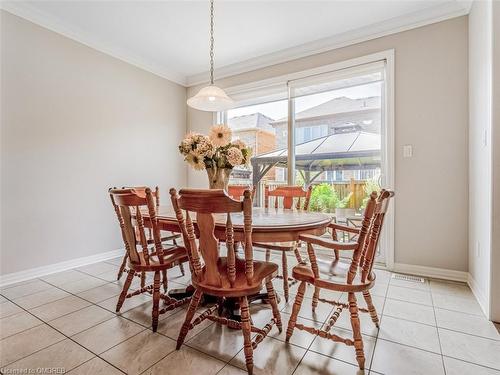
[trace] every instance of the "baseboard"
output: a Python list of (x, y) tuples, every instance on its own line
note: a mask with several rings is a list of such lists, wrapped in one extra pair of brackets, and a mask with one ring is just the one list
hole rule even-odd
[(110, 251), (89, 256), (83, 257), (48, 265), (3, 275), (0, 275), (0, 287), (3, 287), (12, 284), (48, 275), (54, 273), (63, 271), (114, 258), (124, 254), (124, 248)]
[(463, 282), (468, 282), (468, 273), (463, 271), (458, 271), (454, 270), (431, 267), (398, 263), (395, 263), (392, 271), (396, 272), (409, 274), (440, 279)]
[(490, 315), (488, 299), (481, 289), (478, 284), (470, 273), (468, 273), (468, 278), (467, 283), (472, 291), (481, 308), (486, 316), (486, 317), (490, 318)]

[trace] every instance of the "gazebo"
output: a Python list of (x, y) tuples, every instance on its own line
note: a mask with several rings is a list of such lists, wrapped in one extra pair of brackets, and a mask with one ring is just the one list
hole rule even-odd
[[(310, 184), (325, 171), (338, 170), (353, 170), (374, 169), (380, 167), (381, 159), (381, 135), (362, 131), (354, 132), (333, 134), (296, 145), (295, 150), (295, 168), (302, 176), (306, 186)], [(259, 155), (251, 159), (253, 171), (253, 185), (259, 187), (259, 182), (272, 167), (287, 167), (287, 148)]]

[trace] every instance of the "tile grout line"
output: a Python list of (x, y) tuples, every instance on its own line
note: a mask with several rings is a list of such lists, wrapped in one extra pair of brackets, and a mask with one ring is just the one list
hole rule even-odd
[[(2, 341), (18, 334), (22, 334), (22, 333), (27, 331), (33, 328), (39, 327), (41, 325), (45, 323), (45, 322), (40, 319), (32, 314), (29, 314), (35, 317), (36, 319), (40, 321), (40, 323), (25, 329), (23, 329), (17, 332), (1, 338), (0, 341)], [(26, 313), (26, 311), (21, 311), (17, 313), (9, 316), (5, 318), (1, 318), (0, 321), (7, 318), (13, 317), (13, 316)]]
[[(96, 355), (97, 356), (93, 357), (86, 361), (80, 364), (72, 369), (68, 372), (66, 373), (70, 374), (74, 371), (80, 367), (93, 360), (97, 358), (104, 361), (100, 356)], [(127, 374), (120, 369), (112, 365), (112, 367), (113, 367), (121, 373), (127, 375)], [(109, 364), (106, 360), (105, 362)]]
[[(14, 304), (26, 312), (42, 322), (42, 323), (32, 328), (45, 324), (59, 333), (65, 338), (53, 344), (47, 346), (5, 365), (6, 366), (21, 360), (48, 348), (65, 340), (65, 339), (69, 339), (76, 344), (94, 355), (94, 357), (90, 358), (89, 361), (96, 357), (104, 361), (112, 366), (122, 372), (120, 369), (102, 357), (100, 355), (106, 352), (137, 335), (151, 329), (141, 324), (136, 322), (128, 318), (118, 314), (114, 311), (114, 316), (109, 319), (107, 319), (72, 335), (73, 336), (79, 334), (117, 317), (120, 317), (131, 322), (139, 325), (144, 329), (139, 332), (135, 335), (120, 342), (114, 345), (103, 352), (99, 354), (96, 353), (82, 345), (50, 324), (48, 323), (55, 320), (68, 315), (82, 310), (91, 306), (96, 306), (103, 309), (107, 311), (111, 311), (88, 300), (79, 296), (72, 292), (67, 291), (53, 284), (44, 280), (38, 279), (33, 280), (39, 280), (53, 287), (66, 292), (70, 295), (63, 298), (66, 298), (72, 296), (79, 298), (85, 301), (90, 303), (90, 305), (53, 319), (49, 321), (46, 321), (36, 316), (32, 313), (8, 298), (3, 296), (6, 300)], [(115, 282), (103, 279), (97, 277), (92, 275), (87, 275), (95, 278), (106, 281), (106, 283), (95, 288)], [(148, 368), (148, 369), (153, 366), (157, 363), (162, 360), (175, 351), (175, 350), (165, 356)], [(160, 335), (165, 337), (171, 340), (171, 338), (159, 332), (156, 332)], [(192, 337), (193, 338), (202, 332), (209, 327), (207, 327)], [(72, 270), (85, 274), (84, 272), (74, 269)], [(129, 310), (132, 310), (141, 305), (139, 305)], [(76, 367), (69, 370), (73, 371)], [(91, 288), (87, 290), (95, 289)], [(32, 294), (39, 293), (36, 292)], [(84, 363), (77, 366), (78, 367)], [(82, 291), (82, 293), (86, 291)], [(10, 337), (14, 335), (8, 336)]]
[[(265, 338), (273, 339), (280, 342), (285, 344), (286, 345), (291, 345), (296, 346), (301, 349), (305, 349), (305, 352), (292, 372), (292, 374), (294, 373), (300, 364), (303, 358), (307, 353), (310, 350), (308, 349), (312, 343), (309, 345), (307, 349), (290, 343), (283, 342), (283, 341), (276, 338), (271, 337), (267, 337)], [(221, 372), (225, 367), (230, 366), (237, 368), (241, 370), (241, 368), (230, 364), (230, 362), (245, 348), (241, 348), (226, 364), (223, 368), (217, 372), (217, 374)], [(286, 314), (289, 314), (284, 311), (283, 311), (286, 307), (285, 305), (281, 310), (279, 310), (280, 314), (280, 316), (282, 312)], [(277, 291), (278, 294), (281, 294), (281, 291)], [(281, 299), (285, 297), (280, 295)], [(305, 319), (309, 320), (311, 319), (306, 318)], [(317, 321), (312, 320), (316, 323)], [(328, 317), (324, 320), (328, 319)], [(322, 326), (324, 323), (323, 321)], [(332, 309), (333, 311), (333, 306)]]
[[(39, 308), (47, 305), (53, 303), (60, 301), (63, 299), (73, 296), (86, 301), (91, 304), (96, 305), (108, 311), (111, 311), (97, 304), (114, 297), (118, 296), (120, 293), (114, 296), (111, 296), (102, 300), (94, 302), (86, 299), (78, 294), (80, 294), (102, 287), (106, 285), (113, 284), (119, 286), (115, 281), (109, 281), (102, 279), (101, 280), (107, 281), (106, 283), (80, 292), (77, 294), (63, 289), (59, 286), (46, 281), (39, 279), (42, 281), (57, 289), (69, 294), (64, 297), (35, 306), (28, 308), (26, 308), (16, 302), (15, 303), (16, 299), (23, 298), (28, 296), (32, 296), (43, 291), (38, 292), (14, 299), (8, 299), (3, 294), (2, 296), (7, 300), (1, 303), (10, 302), (15, 304), (21, 308), (27, 310), (27, 311)], [(13, 314), (0, 319), (3, 319), (16, 314)], [(71, 313), (61, 315), (60, 317), (70, 314)], [(80, 311), (82, 309), (79, 309), (72, 312)], [(135, 288), (131, 290), (136, 290)], [(55, 319), (49, 320), (51, 321)]]
[[(5, 297), (5, 301), (2, 302), (10, 302), (17, 306), (22, 310), (28, 313), (57, 331), (65, 337), (69, 339), (90, 352), (95, 356), (83, 363), (77, 366), (78, 367), (96, 357), (101, 359), (108, 363), (107, 361), (102, 358), (99, 354), (95, 354), (90, 350), (81, 345), (70, 337), (61, 332), (52, 326), (47, 322), (33, 314), (30, 311), (19, 305), (13, 300)], [(101, 308), (105, 310), (110, 311), (110, 310), (98, 305), (99, 301), (96, 303), (87, 300), (71, 292), (69, 292), (63, 289), (44, 280), (38, 279), (33, 280), (38, 280), (50, 285), (69, 294), (68, 296), (61, 298), (61, 299), (69, 297), (71, 295), (90, 303), (90, 305), (78, 310), (73, 312), (79, 311), (85, 308), (93, 305)], [(435, 310), (437, 308), (434, 304), (432, 291), (430, 292), (431, 298), (433, 305), (434, 318), (436, 322), (436, 326), (435, 327), (438, 331), (438, 337), (440, 344), (441, 355), (443, 363), (443, 369), (444, 367), (444, 357), (445, 357), (442, 353), (441, 340), (440, 342), (439, 332)], [(299, 366), (302, 362), (303, 359), (308, 352), (315, 352), (310, 350), (311, 346), (314, 341), (314, 339), (306, 350), (304, 354), (296, 366), (292, 373), (296, 371)], [(465, 335), (469, 335), (494, 341), (498, 341), (497, 340), (485, 337), (453, 330), (446, 328), (442, 328), (442, 329), (460, 333)], [(108, 284), (112, 283), (116, 285), (116, 282), (110, 281), (105, 279), (101, 279), (93, 275), (87, 275), (107, 282), (105, 284), (88, 289), (87, 291), (101, 287)], [(375, 350), (379, 337), (379, 331), (377, 331), (376, 339), (372, 357), (370, 362), (369, 371), (372, 371), (371, 368), (375, 354)], [(115, 314), (114, 317), (98, 323), (93, 326), (86, 329), (82, 331), (77, 333), (77, 334), (85, 331), (116, 317), (120, 316)], [(220, 361), (220, 359), (209, 354), (203, 352), (195, 348), (187, 345), (192, 349), (209, 356), (214, 358)], [(456, 358), (457, 360), (469, 363), (480, 366), (486, 368), (492, 368), (487, 366), (486, 366), (467, 361), (462, 359)], [(432, 353), (436, 354), (430, 351), (418, 348), (412, 346), (394, 342), (394, 343), (405, 346)], [(28, 355), (29, 356), (63, 341), (64, 339), (46, 347), (36, 351)], [(386, 290), (386, 294), (384, 298), (384, 304), (382, 308), (382, 312), (384, 309), (387, 301), (387, 297), (389, 286)], [(121, 316), (124, 319), (128, 320), (136, 324), (138, 324), (142, 327), (146, 327), (143, 324), (134, 321), (126, 317)], [(463, 312), (440, 308), (440, 309), (448, 311), (458, 312), (470, 316), (474, 316), (476, 315), (464, 313)], [(228, 364), (241, 350), (237, 354), (226, 363), (219, 371), (219, 372), (223, 370), (227, 365), (232, 366)], [(191, 338), (191, 339), (197, 336), (210, 327), (206, 327)], [(164, 357), (150, 367), (154, 366), (154, 365), (168, 356), (174, 352), (173, 350)], [(128, 339), (121, 342), (106, 350), (107, 351), (125, 341), (126, 341), (132, 337), (128, 338)], [(44, 292), (43, 290), (25, 296), (33, 295)], [(333, 357), (329, 357), (335, 359), (352, 365), (352, 363), (347, 362), (337, 359)], [(151, 329), (147, 328), (137, 333), (138, 334)], [(170, 337), (164, 334), (160, 333), (159, 334), (170, 339)], [(422, 324), (430, 326), (431, 325), (424, 323), (416, 322), (414, 323)], [(61, 300), (59, 299), (46, 303), (48, 304), (54, 302)], [(22, 358), (10, 363), (11, 364), (20, 360), (27, 357)], [(39, 306), (33, 307), (33, 309), (42, 306), (47, 304), (45, 304)], [(11, 316), (21, 313), (22, 311), (18, 312), (18, 313), (10, 315)], [(402, 320), (413, 322), (413, 321), (405, 319), (401, 319)], [(35, 328), (40, 325), (38, 325), (27, 329)], [(129, 310), (132, 310), (141, 305), (139, 305)], [(76, 270), (78, 272), (85, 274), (84, 272)], [(72, 313), (68, 313), (61, 316), (65, 316)], [(27, 330), (24, 330), (17, 333), (25, 332)], [(449, 358), (455, 358), (450, 356), (445, 356)], [(394, 341), (388, 340), (384, 340), (387, 341), (392, 342)], [(412, 302), (406, 301), (402, 301), (410, 303)], [(381, 319), (384, 314), (381, 314)], [(401, 318), (392, 317), (394, 318), (399, 319)], [(275, 338), (275, 340), (282, 341)], [(75, 368), (69, 371), (73, 371), (76, 367)], [(111, 364), (115, 368), (117, 367)], [(409, 289), (414, 289), (412, 288), (406, 288)], [(79, 293), (86, 292), (83, 291)], [(327, 317), (325, 321), (329, 318)], [(53, 319), (54, 320), (60, 317)], [(11, 337), (11, 335), (7, 337)], [(446, 369), (443, 370), (446, 371)]]
[(443, 355), (443, 357), (448, 358), (454, 359), (458, 361), (463, 362), (476, 366), (484, 368), (493, 370), (499, 373), (500, 375), (500, 370), (499, 368), (495, 368), (488, 366), (483, 365), (481, 364), (458, 358), (448, 355)]
[[(12, 362), (6, 364), (1, 367), (3, 368), (17, 362), (22, 360), (37, 353), (53, 346), (67, 339), (71, 340), (73, 342), (85, 350), (94, 355), (91, 359), (98, 357), (100, 358), (112, 366), (116, 368), (113, 364), (106, 361), (95, 353), (90, 350), (74, 340), (69, 336), (65, 334), (44, 320), (40, 319), (30, 312), (22, 307), (16, 304), (19, 307), (24, 310), (31, 315), (40, 320), (45, 324), (56, 331), (64, 337), (64, 338), (56, 342), (45, 347), (35, 351), (23, 357), (19, 358)], [(68, 371), (68, 372), (73, 370), (76, 366)], [(14, 303), (13, 301), (10, 302)]]
[[(150, 330), (150, 328), (146, 327), (142, 324), (136, 322), (128, 318), (111, 311), (88, 300), (77, 295), (72, 292), (66, 291), (63, 289), (44, 280), (40, 280), (56, 288), (64, 291), (68, 293), (72, 296), (79, 298), (91, 304), (82, 308), (48, 321), (41, 319), (19, 305), (13, 301), (4, 296), (6, 300), (14, 304), (23, 310), (42, 322), (42, 324), (46, 324), (50, 327), (58, 332), (62, 335), (67, 339), (69, 339), (84, 349), (95, 355), (89, 361), (94, 358), (98, 358), (104, 361), (112, 366), (122, 372), (120, 369), (102, 357), (100, 355), (104, 353), (137, 335), (147, 330)], [(109, 312), (114, 313), (114, 316), (98, 323), (81, 331), (76, 333), (72, 336), (79, 334), (97, 326), (98, 325), (106, 322), (116, 317), (120, 317), (133, 323), (140, 325), (143, 329), (135, 335), (124, 340), (118, 343), (107, 349), (103, 353), (98, 354), (87, 348), (76, 341), (69, 336), (60, 331), (49, 323), (55, 320), (68, 315), (82, 310), (91, 306), (96, 306)], [(9, 365), (50, 347), (66, 339), (63, 339), (53, 344), (49, 345), (26, 356), (18, 359), (8, 364)], [(163, 336), (171, 340), (171, 338), (161, 333), (157, 332), (158, 334)], [(104, 280), (108, 282), (102, 285), (105, 285), (116, 282)], [(173, 352), (170, 352), (164, 357), (161, 360)], [(141, 305), (139, 305), (129, 310), (132, 310)], [(76, 367), (70, 370), (70, 371), (74, 370)], [(200, 331), (197, 335), (202, 332)], [(88, 290), (95, 289), (92, 288)], [(67, 296), (63, 298), (70, 297)], [(81, 272), (76, 270), (74, 271)], [(86, 291), (82, 291), (82, 293)], [(156, 362), (153, 366), (157, 363)], [(149, 302), (143, 302), (148, 303)]]
[[(301, 364), (305, 356), (310, 352), (317, 354), (323, 355), (325, 354), (315, 352), (315, 351), (310, 349), (316, 339), (320, 336), (316, 335), (315, 336), (307, 348), (305, 352), (294, 369), (291, 375), (294, 375), (297, 370)], [(332, 315), (328, 315), (324, 322), (322, 322), (321, 327), (322, 329), (328, 319)], [(347, 363), (350, 365), (352, 365), (351, 363), (328, 356), (325, 356), (332, 359), (338, 360), (342, 362)], [(344, 293), (342, 291), (340, 295), (338, 298), (339, 302), (342, 297)], [(333, 305), (332, 307), (329, 314), (332, 314), (335, 308)], [(368, 371), (369, 373), (369, 368)]]
[(431, 297), (431, 301), (433, 305), (433, 312), (434, 318), (436, 325), (436, 330), (439, 344), (441, 357), (442, 366), (444, 375), (446, 375), (446, 369), (444, 361), (443, 352), (439, 330), (437, 326), (437, 319), (435, 310), (434, 299), (432, 292), (430, 293)]
[[(69, 313), (58, 317), (48, 321), (43, 320), (24, 308), (13, 301), (4, 296), (7, 300), (14, 304), (26, 312), (38, 319), (44, 323), (64, 336), (91, 353), (95, 355), (93, 358), (97, 357), (101, 359), (119, 370), (116, 366), (106, 360), (96, 353), (82, 345), (77, 342), (69, 336), (60, 331), (49, 323), (55, 320), (60, 318), (82, 310), (91, 306), (95, 306), (107, 311), (114, 313), (114, 316), (110, 318), (100, 322), (94, 325), (74, 334), (73, 336), (90, 329), (95, 327), (100, 324), (104, 323), (116, 317), (120, 317), (131, 322), (139, 325), (144, 328), (144, 329), (137, 333), (136, 335), (145, 331), (149, 329), (143, 325), (116, 313), (109, 310), (92, 302), (81, 297), (72, 292), (65, 291), (65, 290), (42, 279), (42, 281), (56, 288), (64, 291), (68, 293), (72, 296), (79, 298), (91, 304), (82, 308)], [(11, 364), (30, 356), (40, 351), (50, 347), (64, 340), (64, 339), (57, 342), (46, 347), (36, 351), (9, 364)], [(128, 340), (134, 336), (132, 336), (109, 348), (105, 351), (103, 353), (124, 342)], [(105, 285), (115, 282), (108, 281)], [(166, 337), (170, 339), (167, 335), (161, 335)], [(139, 307), (140, 305), (133, 308)], [(68, 296), (63, 298), (70, 297)], [(81, 271), (75, 270), (79, 272)], [(91, 288), (90, 290), (95, 288)], [(84, 291), (80, 292), (83, 293)], [(73, 369), (69, 370), (72, 371)]]
[[(389, 290), (391, 278), (389, 280), (388, 286), (385, 293), (383, 306), (382, 310), (379, 314), (379, 327), (377, 330), (377, 334), (375, 338), (375, 342), (373, 350), (373, 353), (370, 362), (369, 369), (369, 373), (371, 373), (372, 369), (373, 362), (375, 357), (375, 353), (377, 345), (379, 338), (380, 329), (382, 324), (382, 321), (387, 300), (388, 297), (387, 297)], [(390, 272), (390, 275), (392, 275), (392, 272)]]
[[(435, 310), (434, 313), (434, 318), (436, 321), (436, 325), (434, 325), (417, 321), (390, 315), (383, 314), (383, 315), (388, 317), (394, 319), (405, 321), (407, 322), (419, 324), (443, 330), (445, 330), (461, 334), (489, 340), (496, 341), (500, 341), (500, 338), (496, 339), (490, 337), (478, 335), (473, 333), (470, 333), (462, 331), (458, 331), (458, 330), (445, 327), (439, 326), (435, 314)], [(447, 310), (445, 311), (455, 312), (457, 312), (453, 310)], [(471, 317), (476, 317), (473, 315), (467, 315)], [(424, 305), (427, 307), (432, 307), (430, 306)]]

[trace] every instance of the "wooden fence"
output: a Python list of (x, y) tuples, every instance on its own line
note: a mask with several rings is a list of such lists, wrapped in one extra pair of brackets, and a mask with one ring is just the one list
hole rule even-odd
[(342, 199), (352, 193), (349, 202), (348, 208), (353, 208), (358, 210), (361, 206), (365, 197), (365, 193), (364, 189), (366, 180), (356, 180), (352, 179), (348, 182), (334, 182), (330, 183), (334, 188), (338, 195), (340, 199)]
[[(342, 199), (346, 197), (352, 192), (347, 208), (353, 208), (359, 210), (362, 204), (365, 197), (365, 193), (364, 188), (366, 180), (357, 180), (351, 179), (350, 181), (320, 182), (314, 182), (313, 186), (326, 183), (330, 185), (334, 188), (338, 195), (339, 199)], [(262, 188), (261, 191), (264, 191), (264, 184), (268, 186), (272, 189), (278, 186), (286, 185), (285, 183), (273, 182), (266, 181), (261, 184)]]

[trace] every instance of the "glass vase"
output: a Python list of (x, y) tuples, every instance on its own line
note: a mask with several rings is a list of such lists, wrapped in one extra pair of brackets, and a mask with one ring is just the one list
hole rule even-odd
[(207, 173), (209, 182), (209, 189), (223, 189), (227, 191), (231, 172), (231, 169), (227, 168), (206, 168)]

